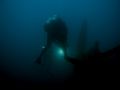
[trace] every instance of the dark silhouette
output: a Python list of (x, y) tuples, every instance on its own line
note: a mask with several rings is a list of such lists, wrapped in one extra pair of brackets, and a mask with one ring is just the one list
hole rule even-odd
[(79, 35), (76, 45), (77, 45), (76, 48), (76, 53), (77, 53), (76, 57), (80, 59), (82, 58), (85, 53), (86, 46), (87, 36), (88, 25), (87, 24), (87, 20), (84, 20), (81, 25), (80, 32), (79, 30)]
[[(110, 50), (105, 52), (101, 52), (100, 49), (99, 45), (101, 44), (97, 41), (95, 41), (94, 45), (88, 50), (86, 50), (86, 46), (87, 36), (86, 37), (88, 26), (87, 28), (87, 23), (85, 20), (82, 24), (80, 31), (80, 32), (77, 44), (77, 48), (76, 50), (77, 54), (75, 58), (70, 57), (69, 56), (67, 60), (73, 64), (74, 66), (74, 71), (72, 77), (69, 79), (68, 80), (66, 83), (67, 84), (70, 86), (71, 84), (71, 86), (75, 85), (76, 86), (78, 82), (80, 82), (83, 77), (85, 72), (87, 72), (87, 70), (90, 71), (94, 70), (89, 68), (91, 67), (87, 68), (84, 68), (86, 67), (92, 64), (110, 64), (108, 63), (114, 64), (112, 63), (117, 64), (119, 64), (120, 56), (120, 45)], [(84, 67), (83, 67), (81, 66), (86, 65), (88, 65)]]
[(45, 22), (44, 29), (46, 33), (47, 31), (47, 44), (43, 47), (40, 55), (36, 62), (40, 64), (41, 62), (42, 57), (51, 46), (53, 43), (57, 44), (58, 45), (63, 49), (65, 58), (67, 57), (66, 51), (67, 49), (67, 30), (68, 32), (67, 27), (65, 23), (61, 18), (56, 15), (54, 15), (51, 19), (50, 17), (46, 23)]
[(75, 58), (70, 57), (69, 56), (67, 60), (72, 63), (75, 67), (75, 72), (77, 68), (78, 72), (80, 71), (80, 68), (79, 68), (81, 64), (104, 64), (113, 63), (117, 63), (115, 64), (119, 63), (120, 57), (120, 45), (119, 45), (116, 47), (112, 49), (105, 52), (101, 52), (100, 49), (99, 45), (101, 44), (97, 41), (95, 43), (93, 47), (92, 47), (88, 50), (86, 50), (86, 46), (87, 36), (88, 25), (86, 20), (85, 19), (81, 25), (81, 27), (78, 39), (77, 46), (76, 45), (77, 49), (76, 50), (77, 54)]

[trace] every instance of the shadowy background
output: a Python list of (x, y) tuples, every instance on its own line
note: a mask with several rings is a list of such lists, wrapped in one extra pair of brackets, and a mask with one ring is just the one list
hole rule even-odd
[(85, 49), (87, 50), (94, 46), (95, 41), (99, 41), (100, 50), (101, 52), (105, 52), (115, 47), (120, 44), (120, 1), (118, 0), (0, 0), (0, 67), (1, 73), (0, 79), (5, 81), (9, 79), (14, 81), (13, 85), (19, 83), (21, 81), (27, 81), (43, 83), (43, 84), (47, 82), (51, 82), (54, 80), (58, 80), (60, 79), (62, 83), (66, 77), (70, 76), (73, 71), (73, 66), (71, 63), (63, 61), (59, 61), (59, 59), (53, 59), (56, 60), (52, 62), (46, 61), (42, 67), (42, 65), (34, 64), (35, 59), (39, 56), (41, 49), (41, 48), (46, 42), (45, 43), (46, 38), (46, 34), (43, 30), (43, 26), (45, 21), (54, 14), (57, 14), (61, 16), (66, 23), (68, 27), (69, 30), (68, 37), (69, 38), (68, 43), (69, 44), (68, 51), (69, 56), (74, 57), (75, 57), (77, 52), (76, 49), (76, 44), (79, 37), (80, 32), (83, 21), (86, 20), (87, 22), (87, 28), (86, 37), (87, 38), (83, 38), (83, 43), (86, 43), (85, 46), (86, 45)]

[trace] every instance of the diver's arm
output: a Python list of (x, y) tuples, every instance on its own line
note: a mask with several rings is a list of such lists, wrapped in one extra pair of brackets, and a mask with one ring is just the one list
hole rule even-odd
[(41, 54), (40, 55), (37, 59), (36, 62), (40, 64), (41, 64), (42, 58), (42, 57), (47, 51), (50, 47), (52, 42), (51, 41), (51, 40), (48, 36), (47, 40), (47, 44), (44, 46), (42, 46)]
[(43, 55), (45, 54), (48, 48), (48, 46), (43, 46), (39, 57), (37, 58), (36, 62), (39, 64), (41, 64)]

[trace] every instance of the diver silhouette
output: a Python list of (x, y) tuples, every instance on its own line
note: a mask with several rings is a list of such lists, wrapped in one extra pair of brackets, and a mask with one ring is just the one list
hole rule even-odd
[(57, 44), (59, 46), (63, 49), (64, 53), (64, 58), (68, 57), (67, 56), (67, 52), (66, 54), (67, 48), (67, 34), (68, 32), (67, 27), (65, 23), (61, 18), (56, 15), (54, 15), (54, 16), (48, 19), (44, 25), (44, 31), (47, 32), (47, 41), (46, 45), (42, 47), (42, 50), (40, 55), (36, 61), (36, 62), (40, 64), (41, 62), (42, 57), (47, 51), (51, 46), (53, 43)]

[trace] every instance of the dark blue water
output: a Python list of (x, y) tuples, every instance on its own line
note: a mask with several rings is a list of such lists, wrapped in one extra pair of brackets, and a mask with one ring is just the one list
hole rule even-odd
[(35, 59), (38, 57), (41, 51), (41, 47), (46, 43), (46, 34), (43, 29), (43, 26), (46, 20), (50, 17), (55, 14), (58, 14), (66, 23), (68, 27), (69, 31), (68, 38), (69, 38), (68, 43), (69, 44), (68, 51), (69, 55), (74, 57), (76, 53), (76, 45), (77, 39), (79, 35), (81, 25), (84, 19), (85, 20), (86, 20), (88, 25), (87, 28), (88, 28), (87, 32), (86, 49), (88, 49), (93, 46), (95, 41), (98, 41), (100, 44), (100, 49), (103, 53), (104, 52), (120, 44), (120, 9), (119, 4), (120, 6), (120, 1), (118, 0), (0, 0), (0, 53), (1, 59), (0, 61), (1, 69), (5, 71), (8, 75), (12, 76), (15, 78), (25, 78), (31, 80), (37, 80), (42, 82), (43, 81), (52, 80), (53, 78), (62, 79), (66, 77), (72, 73), (72, 65), (64, 60), (57, 57), (52, 62), (47, 59), (46, 60), (43, 65), (34, 64)]

